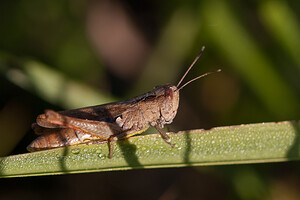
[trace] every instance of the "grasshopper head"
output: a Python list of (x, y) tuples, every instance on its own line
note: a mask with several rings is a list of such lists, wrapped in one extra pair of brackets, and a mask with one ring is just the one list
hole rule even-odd
[(165, 95), (163, 103), (161, 106), (161, 114), (164, 119), (166, 124), (168, 124), (172, 123), (172, 122), (175, 117), (176, 116), (179, 104), (179, 91), (178, 91), (176, 86), (172, 85), (170, 86), (168, 86), (165, 91)]
[(156, 87), (154, 90), (155, 93), (158, 98), (159, 96), (159, 106), (161, 115), (161, 119), (160, 120), (162, 124), (171, 124), (176, 115), (179, 104), (179, 91), (178, 91), (176, 86), (169, 84), (170, 85), (165, 85)]
[(200, 52), (193, 62), (182, 77), (178, 83), (177, 86), (173, 85), (170, 84), (156, 87), (153, 91), (154, 92), (156, 97), (160, 97), (159, 104), (161, 116), (160, 120), (162, 124), (171, 124), (176, 115), (179, 104), (179, 91), (192, 82), (210, 74), (214, 73), (219, 72), (222, 70), (220, 69), (212, 72), (208, 72), (199, 76), (198, 76), (182, 85), (181, 84), (184, 79), (190, 70), (202, 54), (205, 48), (204, 46), (203, 46)]

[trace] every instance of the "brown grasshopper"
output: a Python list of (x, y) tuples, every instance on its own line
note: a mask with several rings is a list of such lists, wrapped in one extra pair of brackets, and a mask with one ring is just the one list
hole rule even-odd
[(164, 124), (171, 124), (176, 115), (179, 103), (179, 91), (190, 83), (209, 74), (222, 71), (220, 69), (213, 72), (209, 72), (199, 76), (191, 80), (179, 87), (185, 77), (204, 51), (205, 47), (203, 46), (200, 52), (176, 86), (171, 84), (164, 85), (155, 87), (152, 91), (146, 93), (126, 101), (117, 102), (113, 103), (76, 109), (56, 112), (52, 110), (46, 110), (45, 113), (38, 116), (36, 122), (32, 126), (36, 134), (41, 135), (26, 148), (31, 152), (59, 147), (80, 144), (88, 144), (109, 142), (109, 156), (112, 157), (113, 149), (113, 143), (118, 140), (127, 138), (145, 131), (151, 126), (155, 127), (166, 143), (174, 147), (170, 140), (169, 136), (162, 130)]

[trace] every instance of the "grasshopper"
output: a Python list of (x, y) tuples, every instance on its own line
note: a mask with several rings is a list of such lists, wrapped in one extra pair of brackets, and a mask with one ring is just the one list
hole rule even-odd
[(180, 86), (185, 77), (197, 61), (204, 51), (205, 47), (203, 46), (200, 52), (176, 86), (171, 84), (157, 86), (151, 91), (133, 98), (129, 100), (88, 107), (58, 112), (51, 110), (46, 110), (45, 113), (38, 116), (35, 123), (32, 125), (34, 132), (40, 136), (31, 143), (27, 148), (30, 152), (60, 147), (80, 144), (109, 143), (109, 157), (112, 158), (113, 150), (113, 143), (118, 140), (127, 138), (145, 131), (151, 126), (155, 127), (165, 142), (174, 147), (170, 140), (169, 136), (162, 130), (165, 124), (171, 124), (176, 115), (179, 104), (179, 91), (187, 85), (192, 82), (209, 74), (222, 71), (220, 69), (212, 72), (208, 72), (197, 77)]

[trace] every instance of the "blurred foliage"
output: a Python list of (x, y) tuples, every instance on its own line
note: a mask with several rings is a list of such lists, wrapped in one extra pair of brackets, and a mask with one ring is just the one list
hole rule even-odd
[[(24, 153), (26, 145), (35, 137), (30, 129), (30, 125), (36, 116), (47, 108), (59, 110), (88, 105), (101, 104), (116, 99), (126, 99), (150, 90), (157, 84), (176, 83), (198, 53), (202, 45), (206, 45), (206, 51), (186, 79), (186, 81), (202, 73), (222, 67), (222, 73), (209, 76), (190, 85), (181, 92), (180, 107), (172, 128), (178, 130), (257, 122), (299, 119), (300, 79), (300, 62), (298, 54), (300, 46), (300, 2), (295, 0), (233, 1), (155, 1), (60, 1), (56, 0), (34, 1), (15, 0), (0, 2), (0, 101), (1, 155)], [(103, 187), (102, 197), (108, 199), (120, 197), (124, 198), (175, 199), (195, 199), (201, 195), (205, 198), (216, 199), (281, 199), (285, 197), (289, 199), (299, 199), (299, 176), (298, 163), (234, 166), (210, 168), (170, 170), (138, 171), (115, 175), (111, 174), (84, 175), (55, 178), (51, 177), (39, 179), (44, 184), (37, 184), (37, 179), (27, 179), (28, 191), (10, 194), (13, 198), (24, 197), (24, 193), (33, 198), (43, 197), (45, 189), (54, 191), (57, 187), (68, 185), (70, 191), (58, 190), (62, 197), (88, 197), (84, 189), (74, 192), (75, 184), (88, 179), (89, 184), (84, 187), (90, 191), (97, 182), (97, 189)], [(135, 184), (141, 175), (150, 179), (134, 189), (125, 185)], [(14, 184), (12, 178), (11, 183), (1, 182), (2, 190)], [(109, 182), (99, 183), (100, 177)], [(36, 186), (34, 193), (30, 185)], [(218, 194), (211, 188), (217, 188)], [(121, 197), (115, 191), (121, 191)], [(64, 182), (57, 185), (58, 180)]]

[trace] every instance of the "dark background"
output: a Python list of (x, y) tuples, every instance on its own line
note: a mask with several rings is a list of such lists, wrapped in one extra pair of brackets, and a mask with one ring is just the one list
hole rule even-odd
[[(185, 81), (203, 73), (221, 68), (223, 73), (211, 75), (192, 84), (181, 91), (180, 108), (171, 129), (181, 130), (273, 121), (295, 120), (300, 118), (299, 106), (300, 92), (300, 1), (237, 1), (233, 0), (223, 1), (149, 1), (116, 1), (77, 1), (46, 0), (44, 1), (17, 0), (0, 2), (0, 129), (0, 155), (4, 156), (26, 152), (26, 146), (36, 137), (30, 127), (36, 116), (48, 108), (59, 110), (106, 103), (115, 100), (124, 100), (151, 90), (156, 85), (168, 83), (177, 83), (200, 50), (202, 45), (206, 46), (205, 52)], [(119, 199), (300, 199), (299, 162), (284, 163), (169, 169), (140, 170), (57, 176), (4, 179), (0, 180), (0, 199), (82, 199), (86, 198)]]

